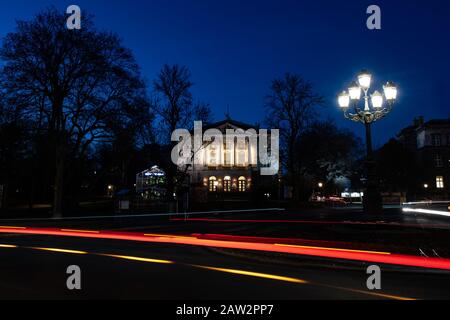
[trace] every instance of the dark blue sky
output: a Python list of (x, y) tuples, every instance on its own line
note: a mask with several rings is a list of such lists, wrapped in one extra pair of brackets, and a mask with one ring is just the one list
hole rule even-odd
[[(30, 19), (35, 13), (49, 5), (54, 5), (63, 11), (69, 4), (75, 4), (95, 15), (98, 28), (115, 31), (123, 38), (125, 45), (133, 50), (145, 77), (150, 83), (164, 63), (185, 65), (190, 68), (195, 84), (194, 94), (201, 100), (211, 103), (216, 120), (222, 119), (229, 103), (232, 118), (250, 123), (261, 122), (264, 117), (263, 101), (272, 79), (288, 71), (298, 73), (314, 84), (317, 91), (326, 97), (327, 103), (321, 113), (332, 118), (340, 125), (350, 128), (361, 135), (363, 126), (343, 120), (336, 103), (336, 95), (350, 83), (356, 73), (363, 68), (371, 70), (375, 77), (375, 87), (391, 79), (401, 86), (399, 102), (392, 114), (375, 126), (374, 145), (379, 146), (405, 126), (410, 125), (414, 116), (423, 115), (427, 118), (450, 117), (448, 95), (450, 84), (450, 25), (448, 0), (414, 0), (364, 1), (348, 0), (336, 1), (316, 0), (312, 1), (294, 0), (99, 0), (15, 0), (0, 2), (0, 36), (14, 29), (16, 19)], [(382, 8), (382, 31), (369, 31), (366, 27), (366, 8), (373, 3)]]

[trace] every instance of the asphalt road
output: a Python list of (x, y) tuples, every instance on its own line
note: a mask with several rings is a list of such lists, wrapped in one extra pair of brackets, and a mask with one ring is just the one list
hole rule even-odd
[[(317, 267), (273, 263), (244, 258), (209, 248), (184, 245), (141, 243), (128, 241), (3, 234), (0, 238), (0, 299), (172, 299), (182, 300), (205, 299), (210, 300), (249, 299), (288, 300), (311, 299), (450, 299), (450, 274), (445, 272), (405, 271), (382, 266), (382, 291), (369, 291), (366, 286), (365, 264), (351, 269), (341, 268), (336, 260), (322, 261)], [(67, 267), (74, 264), (81, 268), (82, 290), (72, 292), (66, 288)]]
[(399, 210), (386, 210), (383, 215), (365, 215), (359, 210), (352, 210), (348, 208), (329, 209), (294, 211), (280, 211), (276, 210), (262, 211), (248, 211), (227, 213), (221, 212), (189, 215), (137, 216), (126, 216), (121, 217), (53, 220), (52, 219), (0, 220), (0, 225), (49, 228), (60, 228), (100, 230), (111, 230), (150, 233), (187, 235), (196, 234), (220, 234), (241, 236), (302, 239), (305, 244), (322, 246), (324, 241), (327, 245), (358, 249), (378, 251), (386, 251), (405, 254), (450, 258), (450, 218), (416, 214), (404, 214)]

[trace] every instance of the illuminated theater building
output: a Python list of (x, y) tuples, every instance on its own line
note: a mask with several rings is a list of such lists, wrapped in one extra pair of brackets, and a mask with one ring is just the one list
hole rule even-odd
[[(189, 171), (191, 185), (198, 191), (210, 195), (232, 196), (244, 197), (248, 195), (253, 191), (266, 189), (269, 190), (273, 177), (260, 176), (260, 166), (258, 160), (258, 144), (252, 143), (248, 137), (244, 139), (235, 139), (235, 143), (231, 147), (226, 145), (226, 139), (224, 138), (223, 145), (211, 144), (203, 147), (198, 153), (198, 163)], [(209, 129), (217, 129), (224, 134), (229, 129), (246, 131), (255, 127), (250, 125), (229, 119), (204, 127), (205, 131)], [(270, 196), (267, 192), (265, 196)]]

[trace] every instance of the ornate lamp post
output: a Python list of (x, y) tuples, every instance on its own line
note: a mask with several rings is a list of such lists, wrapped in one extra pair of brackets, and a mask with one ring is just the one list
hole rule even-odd
[[(396, 85), (391, 82), (387, 82), (383, 87), (384, 95), (378, 91), (373, 92), (369, 98), (369, 91), (372, 80), (372, 75), (364, 69), (358, 76), (358, 82), (353, 82), (347, 91), (343, 91), (338, 98), (339, 105), (346, 119), (364, 124), (366, 131), (366, 136), (367, 156), (366, 161), (367, 179), (366, 190), (364, 196), (364, 211), (367, 213), (380, 213), (382, 209), (382, 200), (379, 188), (375, 162), (373, 155), (372, 138), (371, 127), (373, 123), (383, 118), (392, 111), (393, 106), (397, 98), (398, 91)], [(359, 105), (361, 98), (363, 92), (364, 94), (363, 98), (364, 106), (362, 109)], [(387, 104), (383, 104), (386, 100)]]

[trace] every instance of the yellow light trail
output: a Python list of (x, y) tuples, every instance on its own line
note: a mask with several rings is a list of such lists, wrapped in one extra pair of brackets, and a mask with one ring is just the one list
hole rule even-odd
[(314, 286), (340, 290), (373, 296), (381, 298), (405, 301), (412, 301), (418, 299), (412, 298), (387, 294), (371, 292), (367, 291), (335, 286), (327, 285), (316, 283), (301, 279), (282, 276), (262, 273), (231, 269), (212, 267), (197, 265), (191, 265), (191, 266), (204, 269), (215, 271), (241, 275), (281, 281), (294, 283), (301, 284), (306, 284)]
[(301, 284), (305, 284), (309, 283), (308, 281), (296, 278), (275, 275), (263, 273), (240, 270), (223, 268), (210, 267), (206, 266), (195, 265), (191, 265), (198, 268), (200, 268), (215, 271), (223, 272), (233, 274), (262, 278), (281, 281), (294, 283)]
[[(380, 298), (407, 301), (416, 300), (418, 299), (413, 298), (367, 291), (316, 283), (301, 279), (271, 274), (249, 271), (234, 269), (195, 265), (185, 264), (188, 266), (208, 270), (232, 274), (266, 279), (301, 284), (306, 284), (321, 287), (368, 295)], [(132, 256), (107, 254), (91, 253), (95, 255), (140, 262), (163, 264), (175, 264), (175, 262), (167, 260), (163, 260)], [(90, 253), (83, 251), (55, 248), (31, 247), (29, 249), (53, 252), (58, 253), (81, 254), (84, 255)], [(18, 245), (0, 244), (0, 248), (18, 248)], [(309, 248), (322, 249), (316, 247), (304, 247)], [(331, 250), (330, 248), (322, 248), (324, 249)], [(383, 254), (390, 254), (388, 253), (380, 253)], [(340, 248), (335, 250), (341, 250)]]
[(175, 263), (173, 261), (165, 260), (153, 259), (140, 257), (130, 256), (119, 255), (105, 254), (100, 254), (98, 255), (104, 256), (121, 259), (134, 261), (151, 263), (166, 264), (171, 264)]
[(307, 249), (327, 250), (334, 251), (348, 252), (363, 253), (368, 253), (384, 255), (391, 255), (391, 253), (387, 252), (378, 252), (374, 251), (356, 250), (349, 249), (331, 248), (324, 247), (304, 246), (294, 245), (280, 244), (275, 244), (275, 246), (286, 247), (300, 248)]
[(0, 244), (0, 248), (16, 248), (19, 246), (14, 245)]
[(26, 227), (22, 227), (10, 226), (0, 226), (0, 228), (7, 229), (26, 229)]
[(82, 254), (83, 255), (88, 254), (88, 253), (84, 251), (73, 250), (54, 248), (49, 248), (37, 247), (33, 247), (30, 249), (45, 251), (60, 253), (78, 254)]
[(322, 287), (336, 289), (351, 292), (373, 296), (381, 298), (394, 300), (405, 301), (415, 301), (419, 299), (412, 298), (394, 295), (379, 293), (367, 291), (348, 288), (321, 284), (317, 284), (313, 283), (313, 285), (314, 285)]

